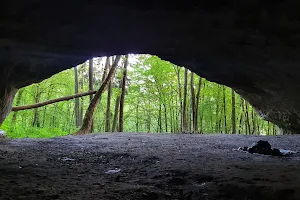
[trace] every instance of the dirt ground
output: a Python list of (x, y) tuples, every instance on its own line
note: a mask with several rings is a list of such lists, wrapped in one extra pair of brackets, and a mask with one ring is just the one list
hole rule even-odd
[(255, 200), (263, 199), (290, 200), (300, 199), (300, 153), (287, 157), (275, 157), (249, 153), (233, 150), (241, 146), (248, 146), (262, 138), (268, 140), (273, 147), (287, 149), (296, 151), (300, 149), (300, 136), (257, 137), (253, 136), (230, 135), (151, 134), (116, 133), (112, 134), (96, 134), (84, 136), (71, 136), (49, 139), (34, 139), (0, 140), (0, 199), (28, 199), (33, 200), (38, 199), (83, 200), (97, 199), (110, 200), (123, 199), (127, 200), (134, 199), (153, 200), (157, 199), (184, 200), (210, 200), (214, 199)]

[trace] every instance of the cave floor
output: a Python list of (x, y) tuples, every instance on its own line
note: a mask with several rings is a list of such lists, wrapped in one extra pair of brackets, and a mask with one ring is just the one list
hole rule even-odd
[(201, 135), (179, 134), (146, 134), (124, 133), (113, 133), (111, 134), (97, 134), (82, 136), (71, 136), (49, 139), (24, 139), (0, 140), (0, 199), (44, 199), (78, 200), (101, 199), (105, 200), (124, 199), (147, 199), (151, 200), (160, 199), (196, 200), (224, 199), (248, 200), (269, 199), (300, 199), (300, 154), (287, 157), (276, 157), (247, 153), (234, 150), (240, 146), (248, 146), (262, 138), (268, 140), (273, 147), (294, 150), (300, 150), (300, 136), (283, 136), (265, 137), (234, 135)]

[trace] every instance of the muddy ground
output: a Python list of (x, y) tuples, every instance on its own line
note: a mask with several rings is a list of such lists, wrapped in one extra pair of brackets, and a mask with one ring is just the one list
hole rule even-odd
[(147, 134), (120, 133), (116, 134), (98, 134), (83, 136), (72, 136), (50, 139), (24, 139), (0, 141), (0, 200), (11, 199), (41, 199), (45, 200), (56, 199), (65, 200), (69, 199), (80, 200), (100, 199), (107, 200), (126, 199), (124, 200), (137, 199), (153, 200), (158, 199), (199, 200), (226, 199), (245, 200), (274, 199), (279, 200), (300, 199), (300, 155), (296, 154), (289, 157), (275, 157), (248, 153), (232, 150), (242, 146), (249, 145), (262, 138), (268, 140), (273, 147), (294, 150), (300, 150), (300, 136), (257, 137), (253, 136), (231, 135)]

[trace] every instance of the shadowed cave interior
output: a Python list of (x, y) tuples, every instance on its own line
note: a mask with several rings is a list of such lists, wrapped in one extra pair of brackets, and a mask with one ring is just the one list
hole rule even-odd
[[(94, 1), (55, 1), (48, 2), (37, 0), (24, 1), (12, 0), (0, 8), (0, 125), (11, 111), (13, 100), (18, 89), (43, 80), (65, 69), (73, 67), (92, 57), (134, 53), (147, 53), (156, 55), (177, 65), (184, 66), (208, 80), (231, 87), (252, 105), (263, 118), (277, 125), (282, 134), (295, 134), (300, 132), (299, 72), (299, 2), (291, 0), (270, 2), (266, 1), (221, 2), (214, 0), (207, 2), (201, 1), (196, 3), (160, 1), (143, 2), (133, 1), (117, 1), (104, 2)], [(130, 199), (283, 199), (287, 196), (291, 199), (298, 199), (297, 186), (299, 179), (297, 173), (297, 155), (291, 158), (276, 158), (231, 151), (235, 145), (225, 136), (210, 137), (190, 136), (194, 141), (185, 136), (178, 136), (186, 142), (179, 144), (176, 136), (156, 136), (162, 138), (161, 142), (153, 142), (151, 136), (139, 136), (133, 135), (94, 136), (46, 140), (21, 140), (1, 141), (1, 194), (4, 199), (30, 199), (34, 197), (42, 199), (82, 199), (85, 193), (87, 199), (95, 199), (100, 196), (109, 199), (122, 199), (122, 195), (127, 194)], [(76, 167), (76, 171), (69, 179), (84, 185), (73, 190), (66, 186), (62, 191), (52, 185), (55, 180), (48, 176), (48, 172), (57, 172), (61, 184), (69, 178), (65, 174)], [(126, 174), (101, 177), (102, 171), (111, 168), (121, 168), (123, 159), (140, 161), (146, 169), (131, 167), (129, 163), (124, 164), (127, 168)], [(297, 151), (299, 147), (297, 136), (282, 136), (270, 139), (281, 148), (286, 148)], [(241, 145), (257, 139), (255, 138), (246, 139), (239, 136), (230, 136)], [(217, 167), (223, 154), (225, 166), (211, 168), (203, 165), (206, 161)], [(130, 138), (139, 142), (137, 149), (124, 147), (133, 145)], [(88, 174), (99, 178), (95, 183), (89, 182)], [(133, 174), (138, 170), (140, 177), (129, 179), (128, 174)], [(168, 159), (173, 157), (179, 161), (174, 167)], [(153, 149), (158, 149), (153, 156), (143, 157)], [(100, 150), (91, 148), (97, 146), (96, 141), (105, 148)], [(154, 177), (149, 177), (154, 169), (159, 169)], [(52, 164), (45, 171), (41, 171), (48, 162)], [(118, 147), (122, 147), (129, 152), (120, 153)], [(96, 166), (105, 166), (99, 174)], [(80, 145), (79, 139), (85, 141), (86, 147)], [(158, 151), (166, 152), (160, 158)], [(144, 146), (144, 141), (148, 141), (149, 148)], [(83, 159), (87, 154), (91, 155), (88, 160)], [(183, 172), (178, 169), (184, 163)], [(118, 141), (115, 147), (111, 141)], [(139, 148), (142, 153), (133, 152)], [(121, 185), (121, 191), (114, 191)], [(19, 189), (17, 196), (11, 196)], [(236, 183), (240, 191), (235, 191)], [(199, 151), (199, 155), (190, 154)], [(141, 177), (148, 177), (145, 182)], [(159, 180), (155, 185), (152, 180)], [(48, 151), (47, 146), (55, 152)], [(94, 192), (100, 188), (100, 193)], [(226, 174), (223, 181), (222, 174)], [(207, 149), (212, 149), (209, 154)]]

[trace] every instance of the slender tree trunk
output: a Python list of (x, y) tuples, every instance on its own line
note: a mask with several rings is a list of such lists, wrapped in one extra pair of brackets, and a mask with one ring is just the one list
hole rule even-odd
[(147, 119), (147, 124), (146, 122), (147, 126), (147, 132), (150, 133), (151, 131), (151, 116), (150, 112), (151, 114), (150, 110), (151, 102), (150, 103), (150, 99), (148, 96), (148, 104)]
[(179, 67), (173, 66), (175, 71), (177, 75), (178, 89), (179, 102), (180, 108), (180, 131), (183, 132), (183, 110), (182, 95), (182, 90), (181, 81), (180, 74), (181, 68)]
[(106, 116), (106, 119), (105, 132), (110, 132), (110, 126), (111, 110), (110, 112), (111, 101), (112, 85), (111, 80), (108, 84), (108, 90), (107, 88), (108, 92), (107, 99)]
[(187, 132), (187, 113), (186, 109), (187, 105), (187, 87), (188, 71), (185, 67), (184, 74), (184, 86), (183, 103), (182, 113), (183, 117), (182, 115), (183, 120), (182, 127), (182, 132), (185, 133)]
[[(21, 102), (22, 97), (24, 90), (24, 88), (23, 88), (19, 90), (17, 94), (16, 101), (16, 106), (19, 106)], [(12, 119), (12, 123), (11, 121), (12, 126), (15, 126), (17, 117), (17, 112), (14, 112)]]
[(90, 132), (91, 131), (92, 121), (93, 115), (97, 105), (98, 105), (100, 99), (102, 94), (105, 90), (109, 81), (110, 81), (113, 75), (121, 56), (117, 56), (107, 76), (101, 85), (101, 86), (95, 95), (86, 112), (84, 119), (83, 124), (79, 131), (74, 134), (85, 134)]
[(243, 101), (242, 97), (240, 97), (241, 107), (240, 117), (239, 124), (239, 134), (243, 132), (243, 122), (244, 108), (244, 99)]
[[(34, 111), (34, 116), (32, 126), (40, 127), (40, 122), (38, 108), (35, 108)], [(40, 88), (40, 84), (37, 84), (36, 87), (35, 99), (35, 103), (38, 103), (40, 101), (41, 93)]]
[(171, 104), (169, 106), (170, 113), (169, 111), (170, 115), (170, 125), (171, 133), (175, 132), (174, 131), (174, 119), (175, 117), (173, 111), (173, 106), (171, 105), (174, 105), (173, 98), (173, 91), (171, 94), (171, 98), (170, 96), (171, 100)]
[[(43, 110), (44, 111), (43, 114), (43, 119), (42, 126), (44, 127), (45, 126), (46, 116), (47, 109), (45, 106)], [(51, 96), (53, 91), (54, 87), (52, 84), (51, 87), (47, 94), (47, 98), (45, 99), (50, 99)], [(72, 122), (73, 122), (73, 116), (68, 119)], [(71, 122), (70, 124), (72, 124)]]
[(124, 69), (123, 72), (122, 87), (122, 91), (120, 101), (120, 107), (119, 124), (119, 132), (123, 132), (124, 120), (124, 104), (126, 88), (127, 73), (128, 59), (128, 53), (125, 57)]
[(174, 123), (175, 128), (174, 132), (177, 132), (175, 133), (179, 132), (179, 125), (178, 121), (180, 120), (180, 113), (178, 112), (182, 112), (178, 108), (177, 104), (178, 106), (178, 99), (176, 95), (175, 100), (176, 101), (174, 105), (176, 105), (175, 108), (175, 112), (174, 110), (175, 114), (174, 112), (175, 118), (175, 125)]
[[(93, 71), (94, 71), (93, 67), (94, 69), (93, 64), (93, 59), (89, 59), (89, 91), (93, 91), (94, 89), (94, 80), (93, 73), (94, 75)], [(90, 102), (91, 102), (93, 98), (93, 94), (91, 94), (90, 97)]]
[(199, 132), (198, 127), (198, 123), (199, 107), (200, 97), (201, 93), (202, 77), (199, 77), (199, 81), (198, 84), (196, 97), (195, 102), (195, 109), (194, 124), (194, 132), (197, 133)]
[(110, 61), (109, 63), (109, 57), (106, 57), (106, 60), (104, 69), (102, 77), (102, 81), (100, 82), (104, 82), (107, 72), (109, 69), (109, 65)]
[(137, 98), (136, 111), (136, 131), (138, 134), (139, 130), (139, 98)]
[[(80, 107), (79, 112), (79, 126), (82, 126), (83, 120), (83, 116), (84, 104), (84, 100), (82, 97), (80, 100), (79, 109)], [(82, 92), (84, 88), (84, 78), (82, 73), (81, 72), (81, 76), (79, 80), (79, 85)]]
[(161, 102), (159, 105), (159, 120), (158, 118), (159, 126), (159, 132), (162, 133), (162, 113)]
[(165, 123), (165, 130), (167, 134), (168, 131), (168, 127), (167, 114), (167, 108), (166, 103), (163, 103), (164, 111), (164, 115), (165, 121), (164, 119)]
[(222, 86), (223, 92), (223, 107), (224, 121), (224, 129), (225, 133), (228, 133), (227, 127), (227, 123), (226, 110), (226, 95), (225, 86)]
[(236, 116), (235, 101), (235, 93), (233, 89), (231, 89), (232, 96), (231, 94), (232, 100), (232, 112), (231, 116), (232, 126), (232, 134), (236, 134)]
[(191, 107), (192, 121), (191, 119), (192, 123), (192, 127), (191, 132), (195, 133), (195, 127), (197, 123), (196, 121), (195, 123), (196, 113), (195, 97), (194, 82), (194, 74), (195, 73), (191, 72), (190, 84), (191, 98)]
[(112, 131), (115, 132), (117, 131), (117, 124), (119, 112), (120, 98), (119, 94), (116, 99), (115, 105), (114, 116), (112, 128)]
[(249, 103), (247, 102), (245, 102), (245, 113), (246, 125), (248, 134), (251, 134), (251, 129), (249, 116), (249, 112), (248, 107)]
[(216, 125), (215, 132), (218, 133), (220, 132), (220, 127), (219, 120), (220, 122), (219, 117), (219, 104), (220, 100), (219, 102), (220, 94), (220, 87), (218, 84), (217, 89), (217, 97), (216, 112)]
[(106, 117), (105, 132), (110, 132), (110, 126), (111, 110), (110, 111), (111, 104), (112, 88), (112, 80), (110, 80), (108, 84), (108, 90), (107, 88), (108, 92), (107, 99), (106, 114)]
[(256, 128), (257, 130), (256, 122), (256, 118), (254, 113), (254, 109), (252, 108), (251, 112), (252, 124), (252, 135), (256, 134)]
[[(113, 120), (112, 131), (115, 132), (118, 130), (117, 126), (119, 113), (120, 103), (120, 99), (121, 97), (118, 93), (118, 95), (115, 102), (114, 118)], [(122, 83), (120, 80), (118, 88), (122, 88)], [(137, 102), (138, 104), (138, 101)]]
[[(94, 80), (93, 73), (94, 75), (93, 70), (94, 72), (93, 65), (93, 58), (91, 59), (89, 59), (89, 91), (93, 91), (94, 89)], [(92, 123), (91, 132), (95, 131), (94, 130), (94, 128), (93, 121), (94, 121), (92, 118)], [(90, 97), (90, 104), (93, 98), (93, 94), (91, 94)]]

